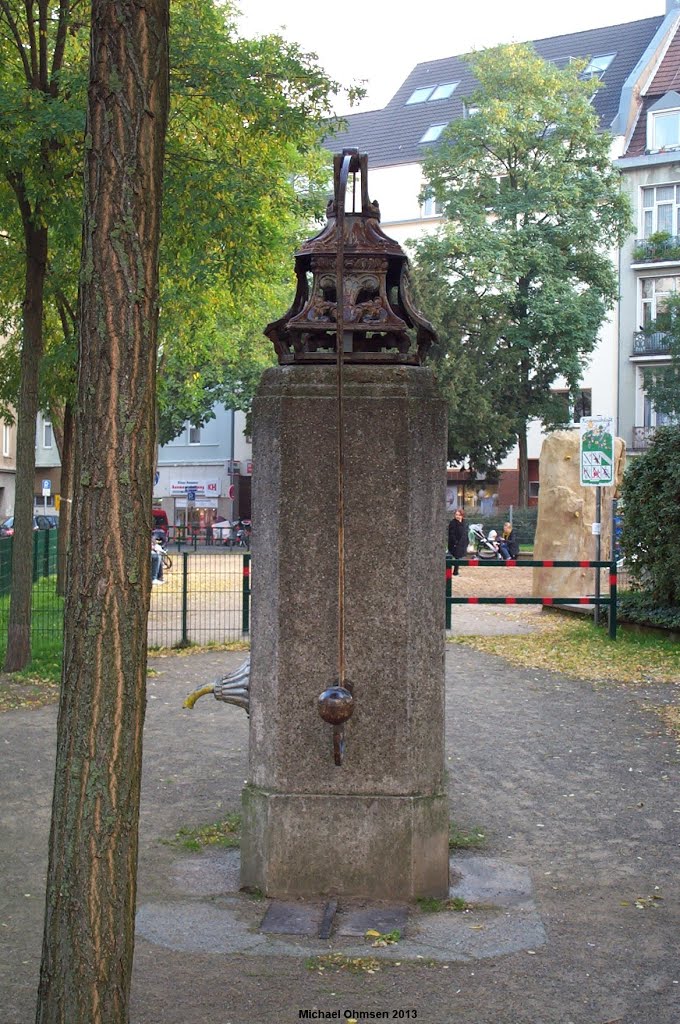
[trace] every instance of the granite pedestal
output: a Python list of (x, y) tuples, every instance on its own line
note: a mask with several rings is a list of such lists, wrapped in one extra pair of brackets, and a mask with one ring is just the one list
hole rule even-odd
[(317, 710), (318, 695), (338, 679), (337, 430), (336, 367), (290, 365), (266, 371), (254, 404), (253, 546), (250, 759), (250, 779), (244, 791), (241, 883), (277, 897), (322, 894), (402, 899), (448, 893), (448, 819), (444, 780), (444, 599), (446, 418), (444, 404), (436, 395), (433, 376), (427, 368), (389, 365), (346, 365), (344, 375), (346, 666), (354, 688), (355, 712), (347, 725), (344, 764), (334, 765), (331, 727), (323, 722)]

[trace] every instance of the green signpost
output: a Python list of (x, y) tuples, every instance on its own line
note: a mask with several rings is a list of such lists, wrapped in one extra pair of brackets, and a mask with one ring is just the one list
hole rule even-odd
[(595, 486), (600, 487), (614, 484), (614, 438), (612, 417), (583, 417), (580, 421), (580, 464), (581, 484), (585, 486)]

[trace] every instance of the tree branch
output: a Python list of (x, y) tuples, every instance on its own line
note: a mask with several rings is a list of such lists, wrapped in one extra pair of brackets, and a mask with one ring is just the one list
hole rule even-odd
[(29, 79), (29, 84), (34, 87), (37, 87), (39, 81), (38, 72), (38, 63), (35, 34), (35, 28), (33, 18), (33, 0), (25, 0), (25, 8), (27, 19), (27, 30), (29, 38), (30, 48), (30, 61), (31, 71)]
[(26, 78), (30, 85), (32, 81), (32, 76), (31, 67), (26, 56), (23, 44), (17, 23), (13, 17), (7, 0), (0, 0), (0, 7), (13, 37), (20, 57), (22, 61)]
[(52, 61), (49, 90), (51, 96), (55, 97), (58, 93), (58, 73), (62, 67), (68, 28), (70, 21), (72, 8), (69, 0), (60, 0), (57, 31)]

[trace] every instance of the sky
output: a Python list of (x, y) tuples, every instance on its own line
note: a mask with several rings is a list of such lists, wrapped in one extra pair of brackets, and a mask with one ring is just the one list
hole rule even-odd
[[(346, 85), (364, 78), (367, 97), (352, 111), (378, 109), (386, 104), (416, 64), (506, 42), (537, 39), (662, 15), (666, 12), (666, 0), (568, 0), (562, 3), (548, 0), (487, 0), (478, 4), (456, 0), (430, 0), (419, 5), (398, 0), (360, 0), (356, 3), (321, 0), (234, 0), (241, 13), (238, 23), (239, 34), (248, 37), (275, 32), (316, 54), (329, 76)], [(336, 114), (349, 112), (348, 102), (340, 100), (336, 105)]]

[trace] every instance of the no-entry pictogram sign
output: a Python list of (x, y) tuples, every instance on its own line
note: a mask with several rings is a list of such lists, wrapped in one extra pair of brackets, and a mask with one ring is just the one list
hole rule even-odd
[(581, 484), (587, 486), (605, 486), (614, 483), (614, 446), (613, 423), (612, 417), (583, 417), (580, 421), (580, 462)]

